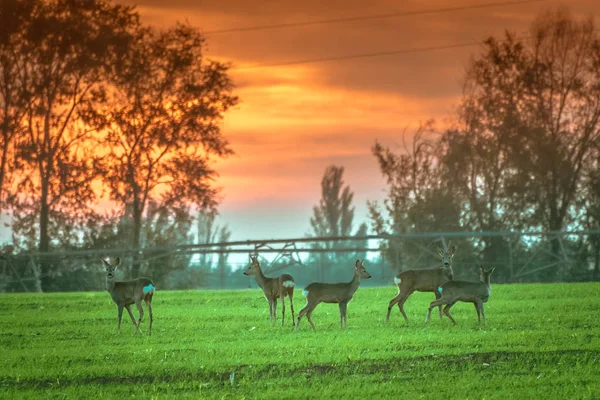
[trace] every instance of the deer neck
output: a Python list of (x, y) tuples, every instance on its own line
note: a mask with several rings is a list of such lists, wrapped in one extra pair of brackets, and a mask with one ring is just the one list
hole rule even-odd
[(108, 279), (107, 277), (106, 282), (106, 290), (107, 288), (108, 292), (112, 292), (114, 290), (115, 286), (115, 279)]
[(262, 272), (262, 270), (260, 266), (259, 265), (257, 273), (255, 274), (255, 278), (257, 283), (261, 288), (265, 286), (264, 285), (267, 279), (265, 275)]
[(361, 279), (359, 271), (355, 270), (355, 272), (353, 278), (350, 282), (350, 287), (353, 294), (358, 288), (360, 284), (360, 281)]

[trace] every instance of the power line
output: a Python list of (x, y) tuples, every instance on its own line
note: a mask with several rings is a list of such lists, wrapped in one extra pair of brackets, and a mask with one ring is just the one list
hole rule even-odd
[(263, 25), (235, 28), (230, 28), (204, 31), (204, 35), (210, 35), (239, 32), (244, 32), (277, 29), (306, 26), (359, 21), (377, 19), (382, 19), (422, 15), (427, 15), (467, 10), (474, 9), (481, 9), (502, 6), (518, 5), (550, 1), (548, 0), (522, 0), (518, 1), (502, 2), (476, 4), (465, 6), (450, 7), (424, 10), (420, 10), (399, 12), (356, 17), (337, 18), (322, 20)]
[[(330, 57), (314, 58), (277, 63), (273, 63), (259, 64), (247, 66), (235, 67), (231, 68), (232, 71), (236, 71), (276, 67), (326, 62), (341, 61), (355, 59), (411, 54), (459, 48), (462, 48), (482, 45), (484, 41), (475, 41), (443, 45), (404, 49), (367, 53), (363, 53)], [(526, 40), (532, 37), (528, 35), (514, 37), (519, 40)], [(600, 29), (593, 29), (594, 32), (599, 31)]]
[(472, 42), (467, 42), (448, 45), (444, 45), (405, 49), (369, 53), (365, 53), (332, 57), (314, 58), (279, 63), (265, 64), (260, 64), (243, 67), (234, 67), (230, 69), (235, 71), (285, 66), (305, 64), (328, 62), (353, 59), (368, 58), (386, 56), (421, 53), (442, 50), (468, 47), (480, 45), (484, 42), (482, 41), (476, 41)]

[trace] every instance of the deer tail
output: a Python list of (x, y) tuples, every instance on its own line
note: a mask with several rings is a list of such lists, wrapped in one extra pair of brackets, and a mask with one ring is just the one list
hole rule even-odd
[(148, 284), (148, 285), (143, 287), (143, 291), (144, 295), (150, 294), (154, 294), (155, 290), (155, 288), (153, 284)]
[(287, 288), (293, 288), (295, 286), (295, 282), (291, 280), (287, 280), (283, 282), (282, 285)]

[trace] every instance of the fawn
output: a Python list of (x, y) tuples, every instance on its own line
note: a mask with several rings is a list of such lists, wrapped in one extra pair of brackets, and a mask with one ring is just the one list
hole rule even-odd
[(276, 313), (277, 299), (280, 298), (282, 303), (282, 326), (284, 326), (285, 310), (285, 304), (284, 300), (287, 295), (290, 300), (291, 311), (292, 315), (292, 326), (294, 323), (294, 313), (293, 298), (295, 283), (294, 278), (288, 274), (283, 274), (275, 278), (268, 278), (263, 274), (257, 257), (250, 255), (250, 264), (244, 272), (244, 275), (254, 275), (257, 283), (263, 291), (265, 297), (269, 303), (270, 319), (272, 322), (276, 322)]
[[(120, 258), (117, 257), (113, 265), (101, 258), (106, 268), (106, 287), (112, 298), (118, 307), (118, 326), (117, 333), (120, 333), (121, 321), (124, 307), (127, 310), (135, 327), (137, 332), (141, 333), (139, 326), (142, 322), (143, 316), (142, 300), (144, 300), (147, 306), (149, 314), (149, 335), (151, 335), (153, 318), (151, 303), (153, 295), (155, 292), (155, 287), (152, 281), (147, 278), (141, 277), (134, 280), (124, 281), (116, 281), (114, 272), (120, 265)], [(139, 320), (137, 324), (130, 306), (135, 303), (139, 312)]]
[(495, 268), (486, 271), (483, 266), (480, 266), (480, 282), (454, 281), (447, 282), (438, 288), (441, 298), (430, 303), (425, 323), (429, 322), (431, 311), (435, 306), (440, 306), (445, 305), (443, 312), (456, 326), (456, 322), (450, 314), (450, 309), (457, 301), (474, 303), (478, 318), (478, 322), (481, 322), (480, 313), (483, 318), (485, 324), (486, 320), (483, 304), (488, 301), (491, 291), (490, 277)]
[(349, 283), (321, 283), (317, 282), (309, 284), (303, 291), (303, 295), (307, 297), (307, 304), (299, 313), (298, 319), (296, 325), (296, 330), (298, 330), (300, 321), (302, 316), (306, 315), (313, 331), (317, 331), (311, 317), (312, 313), (318, 304), (322, 302), (327, 303), (338, 303), (340, 312), (340, 328), (347, 327), (347, 320), (346, 313), (348, 304), (352, 299), (354, 294), (359, 286), (361, 278), (371, 278), (371, 276), (364, 267), (364, 261), (357, 260), (353, 278)]
[[(456, 246), (451, 246), (451, 240), (447, 251), (440, 247), (437, 249), (442, 262), (442, 266), (437, 268), (410, 270), (404, 271), (398, 274), (394, 279), (398, 289), (398, 294), (389, 302), (386, 319), (388, 323), (393, 305), (398, 304), (399, 309), (406, 322), (408, 322), (407, 316), (404, 310), (404, 304), (410, 295), (416, 291), (423, 292), (431, 292), (436, 295), (436, 299), (440, 299), (440, 295), (437, 289), (444, 283), (453, 279), (452, 259), (456, 250)], [(442, 319), (442, 307), (439, 306), (440, 319)]]

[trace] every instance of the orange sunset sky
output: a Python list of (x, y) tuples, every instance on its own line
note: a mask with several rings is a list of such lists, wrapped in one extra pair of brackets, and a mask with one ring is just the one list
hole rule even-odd
[[(498, 5), (504, 1), (470, 0), (393, 1), (389, 0), (360, 1), (356, 0), (317, 1), (259, 0), (119, 0), (123, 3), (136, 5), (145, 22), (160, 27), (172, 25), (178, 20), (187, 22), (207, 33), (207, 57), (233, 62), (232, 74), (241, 103), (226, 115), (222, 132), (230, 140), (236, 155), (215, 165), (220, 175), (216, 184), (222, 188), (221, 223), (227, 223), (233, 232), (232, 239), (300, 237), (309, 232), (312, 207), (320, 199), (320, 181), (326, 166), (333, 164), (345, 166), (345, 179), (355, 193), (355, 226), (366, 220), (366, 200), (383, 200), (386, 188), (370, 149), (376, 139), (401, 151), (402, 131), (408, 127), (408, 133), (426, 119), (435, 118), (438, 131), (444, 128), (460, 99), (462, 75), (470, 57), (482, 49), (476, 45), (385, 56), (356, 58), (336, 61), (289, 64), (296, 61), (454, 45), (481, 41), (490, 35), (500, 36), (505, 29), (525, 35), (537, 12), (564, 4), (577, 16), (597, 15), (600, 11), (600, 0), (530, 2), (526, 4)], [(483, 4), (496, 6), (442, 12), (248, 31), (218, 32), (213, 31), (259, 26), (472, 6)]]

